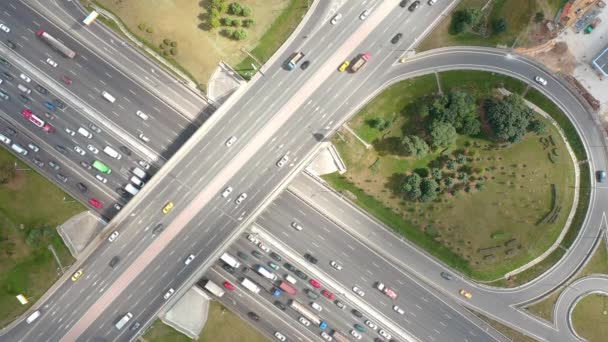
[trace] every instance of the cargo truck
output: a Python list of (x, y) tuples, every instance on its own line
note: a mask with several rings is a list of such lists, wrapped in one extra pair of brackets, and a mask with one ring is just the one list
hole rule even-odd
[(224, 291), (221, 287), (214, 283), (210, 280), (208, 280), (204, 287), (207, 290), (211, 293), (218, 297), (222, 297), (223, 296), (225, 292)]
[(351, 65), (350, 70), (351, 73), (355, 73), (361, 69), (369, 60), (371, 58), (371, 54), (368, 52), (359, 55)]

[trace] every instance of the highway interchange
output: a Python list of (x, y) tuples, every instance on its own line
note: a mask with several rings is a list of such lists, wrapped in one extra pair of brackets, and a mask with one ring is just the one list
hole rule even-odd
[[(289, 238), (278, 233), (287, 223), (272, 223), (284, 214), (274, 208), (280, 205), (285, 193), (260, 216), (256, 218), (296, 173), (332, 131), (376, 93), (397, 80), (446, 69), (482, 69), (505, 73), (528, 81), (538, 73), (551, 82), (544, 91), (569, 113), (579, 114), (574, 119), (588, 146), (591, 162), (606, 166), (602, 137), (578, 99), (542, 68), (520, 57), (510, 58), (503, 51), (483, 49), (449, 49), (422, 55), (404, 64), (396, 64), (400, 56), (447, 6), (443, 4), (422, 7), (423, 15), (414, 17), (393, 3), (377, 1), (342, 8), (343, 18), (337, 30), (325, 21), (318, 27), (306, 23), (297, 34), (309, 37), (291, 40), (274, 61), (264, 67), (264, 76), (259, 75), (221, 107), (190, 140), (175, 141), (175, 146), (184, 145), (136, 197), (110, 222), (107, 232), (120, 231), (119, 237), (110, 244), (103, 235), (73, 269), (84, 268), (87, 272), (78, 282), (72, 283), (68, 273), (38, 304), (44, 313), (38, 321), (29, 326), (21, 322), (5, 333), (13, 340), (46, 339), (51, 340), (100, 337), (110, 340), (129, 340), (136, 332), (113, 329), (112, 323), (125, 312), (133, 312), (138, 321), (149, 323), (165, 302), (162, 297), (167, 289), (195, 283), (206, 267), (213, 265), (222, 248), (240, 246), (240, 231), (254, 221), (282, 244), (288, 244)], [(122, 101), (125, 115), (106, 115), (94, 122), (87, 113), (109, 113), (115, 108), (99, 96), (99, 88), (85, 82), (77, 87), (64, 86), (58, 78), (72, 68), (61, 69), (63, 64), (84, 62), (77, 57), (72, 61), (61, 59), (26, 29), (29, 35), (13, 53), (3, 46), (2, 51), (12, 63), (11, 72), (23, 71), (66, 102), (69, 110), (79, 108), (64, 119), (57, 116), (57, 136), (42, 140), (20, 115), (21, 105), (15, 100), (2, 104), (3, 119), (17, 126), (19, 139), (26, 134), (48, 154), (71, 169), (70, 178), (82, 175), (78, 164), (53, 150), (52, 146), (62, 143), (70, 148), (75, 142), (68, 136), (59, 136), (62, 125), (97, 123), (102, 130), (101, 141), (115, 146), (137, 140), (134, 131), (129, 139), (120, 134), (112, 135), (114, 127), (140, 127), (142, 122), (133, 114), (138, 109), (154, 114), (154, 107), (177, 113), (157, 96)], [(410, 324), (397, 321), (397, 314), (381, 305), (384, 322), (391, 326), (393, 322), (413, 335), (415, 339), (485, 340), (498, 338), (490, 331), (487, 336), (476, 320), (454, 304), (456, 282), (447, 285), (437, 277), (444, 267), (405, 242), (399, 253), (409, 253), (408, 265), (400, 275), (408, 291), (398, 282), (402, 299), (426, 310), (419, 313), (430, 317)], [(552, 341), (570, 337), (535, 320), (510, 306), (535, 299), (559, 284), (584, 260), (597, 239), (579, 239), (564, 262), (537, 281), (515, 290), (488, 289), (465, 282), (476, 293), (469, 305), (490, 316), (539, 338)], [(373, 61), (356, 76), (334, 72), (341, 61), (363, 51), (372, 51)], [(307, 72), (282, 70), (281, 64), (294, 51), (305, 50), (312, 63)], [(597, 237), (603, 212), (593, 211), (593, 204), (604, 196), (602, 191), (593, 191), (591, 214), (581, 235)], [(104, 89), (113, 94), (126, 94), (129, 89), (145, 94), (140, 84), (117, 72), (126, 88), (117, 88), (114, 81), (105, 80)], [(169, 149), (160, 145), (142, 146), (132, 143), (133, 153), (164, 155)], [(396, 49), (387, 40), (406, 26), (411, 34)], [(5, 12), (17, 11), (20, 16), (36, 17), (31, 23), (44, 20), (27, 9), (6, 3)], [(113, 69), (100, 57), (87, 81)], [(175, 115), (189, 123), (187, 114), (159, 116), (159, 128), (176, 124)], [(376, 306), (384, 297), (366, 284), (366, 298), (376, 299), (362, 304)], [(309, 270), (327, 277), (329, 256), (322, 256), (322, 264)], [(372, 16), (362, 23), (357, 16), (372, 3), (376, 6)], [(330, 322), (346, 330), (347, 321), (342, 315), (334, 315)], [(46, 54), (61, 62), (56, 70), (44, 64)], [(426, 293), (420, 278), (444, 291)], [(176, 208), (166, 216), (160, 211), (169, 200), (175, 202)], [(114, 189), (101, 186), (94, 190), (116, 199)], [(316, 18), (331, 18), (326, 7), (318, 6)], [(40, 113), (42, 97), (35, 94), (32, 111)], [(136, 165), (137, 156), (125, 164), (111, 164), (115, 170)], [(276, 162), (284, 155), (290, 156), (289, 164), (278, 169)], [(109, 259), (121, 255), (121, 262), (114, 268), (108, 267)], [(235, 189), (227, 199), (219, 195), (227, 185)], [(306, 210), (307, 205), (296, 201), (288, 210)], [(235, 197), (244, 192), (248, 195), (243, 203), (234, 205)], [(160, 223), (165, 228), (159, 238), (151, 230)], [(184, 265), (183, 260), (191, 253), (197, 256), (192, 264)], [(232, 136), (238, 137), (234, 145), (226, 148), (225, 143)], [(2, 18), (16, 33), (19, 24)], [(88, 51), (78, 42), (72, 41), (78, 52)], [(441, 322), (438, 334), (431, 325), (434, 321)], [(353, 259), (368, 260), (370, 256), (357, 254)], [(447, 324), (440, 318), (445, 312), (450, 318)], [(350, 288), (349, 279), (343, 279), (345, 290)], [(292, 262), (309, 267), (303, 259)], [(60, 38), (67, 43), (71, 38), (66, 34)], [(160, 140), (165, 136), (160, 132), (153, 138)], [(113, 182), (126, 182), (120, 175)], [(372, 253), (363, 248), (360, 253)]]

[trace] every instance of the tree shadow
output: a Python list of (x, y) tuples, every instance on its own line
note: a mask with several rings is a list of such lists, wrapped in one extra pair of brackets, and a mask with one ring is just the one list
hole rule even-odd
[(372, 144), (380, 156), (393, 155), (401, 156), (405, 156), (405, 152), (403, 148), (401, 138), (397, 137), (389, 137), (385, 138), (375, 139)]
[(393, 173), (392, 175), (387, 178), (387, 182), (385, 183), (385, 187), (386, 189), (391, 191), (395, 196), (402, 198), (404, 198), (404, 194), (401, 190), (401, 187), (405, 181), (407, 175), (402, 173)]

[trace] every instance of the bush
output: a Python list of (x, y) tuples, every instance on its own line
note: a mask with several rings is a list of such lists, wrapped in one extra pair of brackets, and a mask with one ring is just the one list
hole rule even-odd
[(221, 30), (221, 34), (226, 37), (232, 37), (233, 34), (233, 30), (228, 28)]
[(507, 23), (505, 19), (503, 18), (498, 18), (493, 21), (492, 24), (493, 33), (495, 34), (499, 34), (505, 32), (507, 29)]
[(242, 16), (247, 17), (251, 16), (252, 15), (252, 11), (250, 7), (244, 6), (242, 9), (241, 14)]
[(154, 31), (155, 30), (151, 27), (148, 27), (146, 30), (147, 33), (153, 33)]
[(545, 17), (544, 12), (537, 12), (535, 15), (534, 20), (536, 23), (540, 23), (544, 21)]
[(171, 47), (177, 47), (178, 45), (179, 44), (175, 41), (174, 41), (170, 43)]
[(138, 26), (139, 30), (144, 31), (145, 31), (146, 27), (147, 26), (143, 23), (140, 23)]
[(243, 26), (246, 27), (252, 27), (254, 24), (254, 20), (252, 19), (244, 19), (243, 22)]
[(232, 22), (232, 26), (235, 27), (239, 27), (243, 24), (242, 23), (240, 19), (234, 19)]
[(429, 153), (429, 148), (427, 143), (421, 138), (415, 135), (408, 135), (403, 138), (402, 142), (404, 150), (406, 154), (411, 156), (420, 157), (424, 156)]
[(164, 40), (163, 38), (163, 43), (166, 45), (170, 45), (171, 41), (170, 39), (166, 38)]
[(160, 45), (159, 43), (159, 47), (162, 51), (163, 50), (168, 46), (163, 43), (161, 43)]
[(178, 51), (176, 48), (171, 48), (170, 50), (170, 54), (174, 56), (177, 55)]
[(242, 12), (242, 7), (240, 3), (234, 2), (232, 3), (230, 3), (228, 7), (228, 13), (234, 15), (240, 15)]
[(166, 50), (163, 50), (162, 53), (163, 56), (168, 56), (169, 54), (170, 53)]
[(221, 22), (219, 18), (217, 17), (212, 17), (214, 18), (210, 18), (209, 23), (210, 27), (213, 29), (215, 29), (221, 26)]
[(223, 17), (225, 18), (222, 18), (223, 25), (228, 26), (232, 26), (233, 22), (233, 19), (228, 17)]
[(246, 31), (242, 30), (234, 30), (232, 34), (232, 38), (236, 40), (242, 40), (247, 38), (247, 34)]

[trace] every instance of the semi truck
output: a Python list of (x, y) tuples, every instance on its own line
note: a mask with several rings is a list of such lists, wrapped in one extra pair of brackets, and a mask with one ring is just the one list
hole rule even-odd
[(285, 281), (281, 281), (279, 287), (281, 290), (295, 296), (298, 292), (292, 285)]
[(367, 62), (371, 58), (371, 54), (368, 52), (359, 55), (351, 65), (350, 71), (351, 73), (355, 73), (361, 69)]
[(56, 50), (60, 52), (66, 57), (72, 59), (77, 54), (41, 28), (36, 33), (37, 36), (44, 41), (50, 46)]
[(223, 289), (219, 286), (210, 280), (208, 280), (204, 287), (207, 290), (211, 293), (218, 297), (222, 297), (224, 294), (225, 293)]

